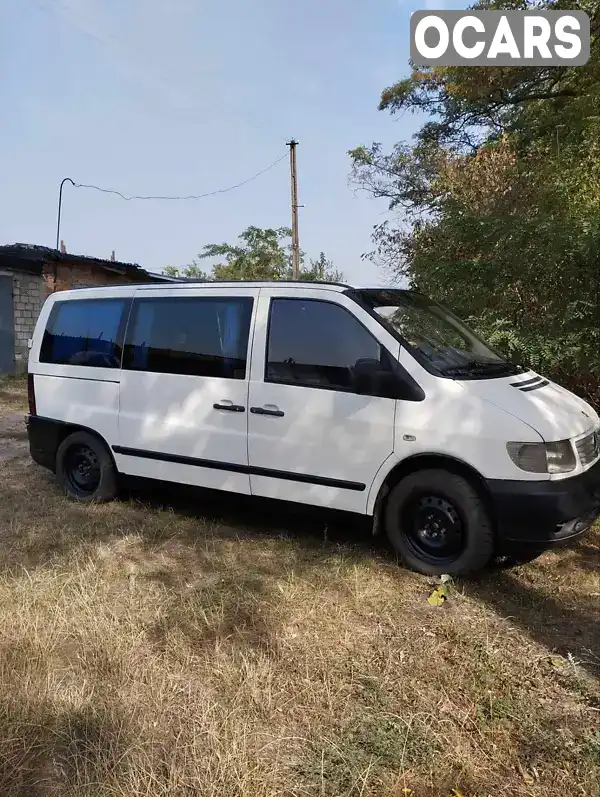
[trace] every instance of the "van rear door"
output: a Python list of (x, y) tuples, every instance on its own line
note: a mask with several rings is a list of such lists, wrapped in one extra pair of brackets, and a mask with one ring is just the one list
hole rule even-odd
[(247, 449), (247, 407), (251, 334), (258, 290), (250, 288), (163, 288), (137, 290), (134, 300), (126, 336), (120, 389), (119, 444), (115, 449), (118, 469), (132, 475), (248, 494), (250, 490)]

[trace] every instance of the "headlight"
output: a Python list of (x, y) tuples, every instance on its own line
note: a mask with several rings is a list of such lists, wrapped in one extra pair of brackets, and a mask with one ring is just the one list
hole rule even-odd
[(546, 443), (546, 455), (549, 474), (569, 472), (575, 469), (577, 464), (574, 449), (570, 441), (566, 440), (561, 442)]
[(507, 443), (507, 451), (514, 464), (521, 469), (528, 472), (553, 474), (570, 472), (576, 468), (576, 461), (574, 449), (569, 440), (549, 443), (527, 443), (511, 442)]

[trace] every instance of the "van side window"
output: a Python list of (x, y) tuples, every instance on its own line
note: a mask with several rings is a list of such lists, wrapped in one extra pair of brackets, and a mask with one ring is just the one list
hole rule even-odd
[(216, 297), (166, 297), (135, 299), (126, 339), (123, 369), (147, 372), (238, 379), (244, 379), (246, 374), (248, 341), (253, 302), (251, 297), (220, 298)]
[(387, 361), (387, 353), (366, 328), (346, 309), (333, 303), (319, 300), (285, 299), (273, 299), (271, 303), (265, 381), (312, 387), (354, 391), (353, 370), (359, 360), (375, 360), (382, 363)]
[(57, 301), (52, 308), (42, 341), (40, 353), (40, 362), (108, 368), (119, 368), (121, 363), (122, 339), (126, 317), (125, 309), (129, 307), (131, 299), (90, 299)]

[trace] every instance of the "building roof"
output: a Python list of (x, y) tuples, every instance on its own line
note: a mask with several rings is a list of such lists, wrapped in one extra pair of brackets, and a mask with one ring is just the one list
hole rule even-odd
[(94, 257), (61, 252), (46, 246), (18, 243), (0, 246), (0, 268), (5, 267), (36, 274), (42, 273), (43, 265), (50, 263), (65, 263), (74, 267), (80, 266), (95, 266), (106, 270), (129, 275), (143, 282), (167, 282), (178, 281), (165, 275), (149, 272), (137, 264)]

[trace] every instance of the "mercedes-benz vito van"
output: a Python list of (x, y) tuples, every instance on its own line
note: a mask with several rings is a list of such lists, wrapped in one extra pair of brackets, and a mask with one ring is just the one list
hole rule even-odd
[(600, 514), (600, 420), (589, 404), (543, 377), (508, 362), (447, 310), (417, 293), (402, 290), (360, 289), (329, 283), (187, 283), (107, 287), (57, 292), (47, 299), (37, 323), (30, 352), (28, 432), (32, 459), (54, 471), (67, 496), (78, 501), (104, 501), (116, 497), (119, 475), (149, 478), (372, 515), (375, 530), (383, 529), (405, 564), (427, 574), (465, 574), (483, 568), (494, 555), (517, 543), (536, 551), (586, 532)]

